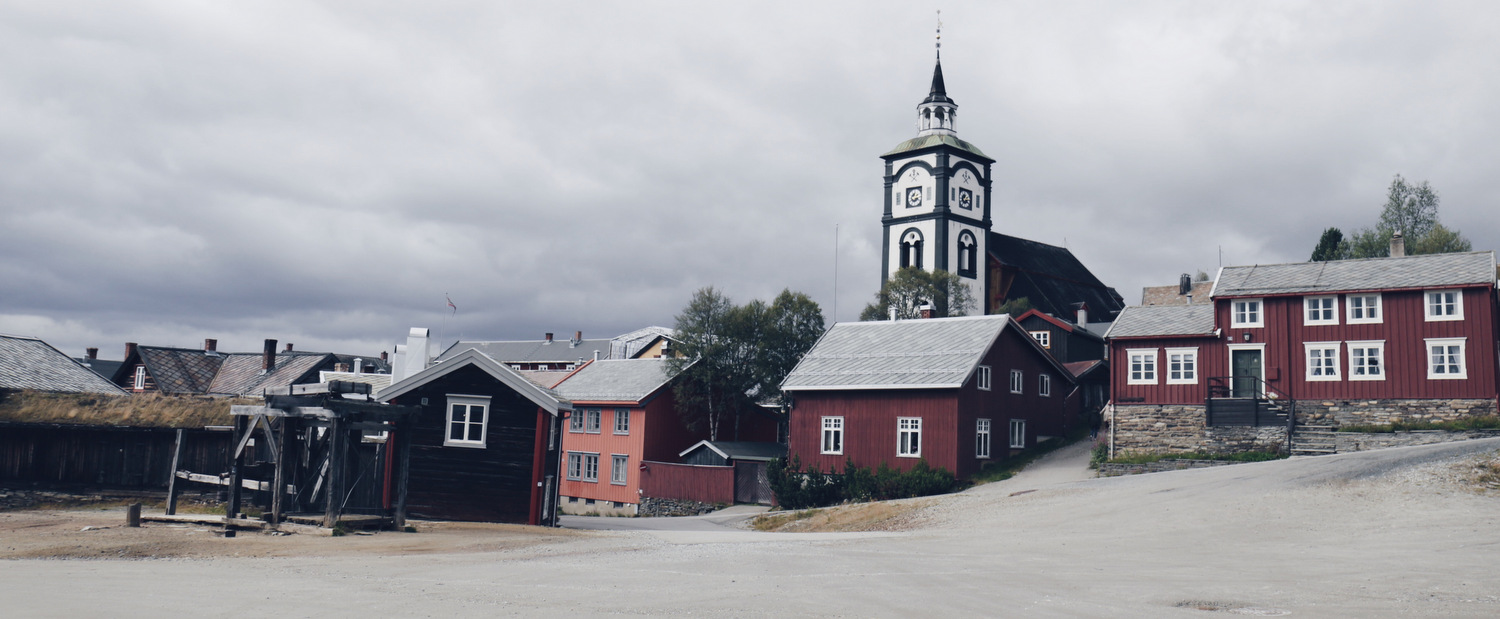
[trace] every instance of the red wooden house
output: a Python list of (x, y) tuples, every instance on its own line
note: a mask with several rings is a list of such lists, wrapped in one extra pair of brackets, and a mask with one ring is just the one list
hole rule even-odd
[(1293, 423), (1325, 426), (1447, 420), (1497, 412), (1497, 326), (1500, 322), (1493, 251), (1356, 260), (1231, 267), (1223, 268), (1208, 301), (1190, 306), (1127, 307), (1108, 334), (1111, 351), (1115, 449), (1143, 451), (1224, 451), (1286, 448), (1297, 431)]
[(884, 464), (905, 471), (922, 459), (966, 479), (987, 463), (1034, 444), (1040, 437), (1063, 434), (1070, 407), (1078, 406), (1072, 375), (1007, 315), (835, 324), (803, 358), (781, 386), (792, 397), (788, 452), (804, 464), (825, 470), (842, 470), (846, 460), (871, 468)]

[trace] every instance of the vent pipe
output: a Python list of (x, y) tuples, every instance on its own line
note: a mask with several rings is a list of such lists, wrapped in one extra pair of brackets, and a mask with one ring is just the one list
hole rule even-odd
[(1389, 252), (1391, 257), (1404, 257), (1406, 254), (1405, 249), (1404, 238), (1401, 232), (1398, 230), (1393, 233), (1390, 242), (1390, 250)]

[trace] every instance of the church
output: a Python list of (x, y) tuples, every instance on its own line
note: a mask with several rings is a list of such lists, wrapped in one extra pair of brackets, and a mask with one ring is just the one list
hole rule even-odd
[(973, 144), (957, 137), (956, 120), (958, 105), (947, 95), (939, 53), (928, 96), (917, 106), (917, 135), (885, 153), (883, 234), (882, 283), (902, 268), (940, 269), (959, 275), (979, 304), (979, 314), (995, 314), (1008, 301), (1024, 298), (1038, 311), (1074, 322), (1082, 309), (1086, 317), (1077, 322), (1111, 322), (1125, 305), (1122, 297), (1092, 274), (1068, 249), (999, 233), (993, 230), (992, 167), (994, 161)]

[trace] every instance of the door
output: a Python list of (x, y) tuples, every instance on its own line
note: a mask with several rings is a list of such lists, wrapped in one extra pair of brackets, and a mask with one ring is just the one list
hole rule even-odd
[(772, 501), (772, 494), (770, 490), (767, 463), (763, 462), (735, 462), (735, 503), (745, 503), (770, 505)]
[(1231, 350), (1232, 397), (1241, 398), (1260, 397), (1261, 391), (1260, 387), (1263, 376), (1262, 350), (1254, 349), (1247, 350)]

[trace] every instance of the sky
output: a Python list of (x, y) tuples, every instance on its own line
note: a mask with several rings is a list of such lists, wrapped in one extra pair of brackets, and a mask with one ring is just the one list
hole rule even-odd
[(126, 342), (194, 347), (213, 337), (224, 351), (258, 351), (267, 337), (307, 350), (373, 355), (403, 341), (409, 327), (430, 327), (438, 339), (540, 339), (545, 332), (602, 339), (650, 325), (669, 326), (695, 290), (712, 285), (737, 302), (771, 298), (785, 288), (808, 293), (831, 320), (854, 320), (879, 287), (883, 153), (915, 134), (915, 110), (931, 82), (937, 9), (942, 9), (944, 71), (949, 95), (959, 104), (958, 135), (993, 157), (995, 231), (1067, 247), (1132, 305), (1144, 286), (1174, 284), (1179, 275), (1228, 265), (1306, 261), (1324, 228), (1373, 226), (1394, 175), (1431, 183), (1442, 197), (1440, 220), (1486, 251), (1500, 246), (1500, 115), (1498, 5), (1484, 2), (739, 2), (388, 2), (296, 3), (272, 2), (0, 3), (0, 332), (38, 336), (73, 356), (92, 346), (119, 360)]

